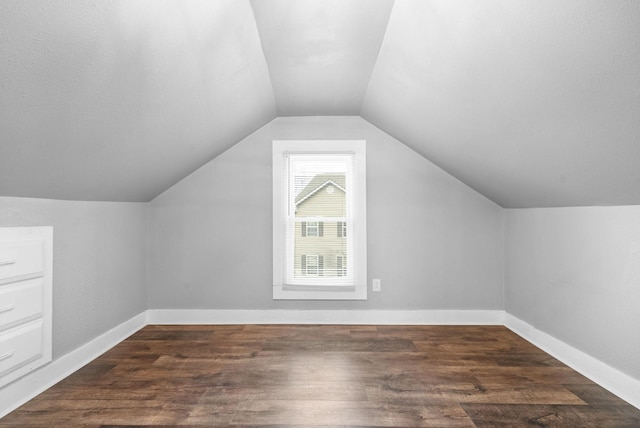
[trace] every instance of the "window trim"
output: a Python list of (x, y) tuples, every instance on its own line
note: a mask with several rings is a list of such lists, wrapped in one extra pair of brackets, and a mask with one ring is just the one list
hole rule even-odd
[[(366, 205), (366, 142), (362, 140), (273, 140), (273, 159), (273, 300), (367, 300)], [(354, 226), (349, 232), (353, 234), (354, 258), (356, 262), (353, 266), (354, 282), (353, 286), (342, 286), (318, 285), (306, 286), (285, 284), (285, 267), (284, 252), (286, 227), (283, 220), (287, 211), (287, 179), (282, 172), (286, 164), (283, 156), (287, 153), (294, 154), (354, 154), (353, 173), (353, 209)]]

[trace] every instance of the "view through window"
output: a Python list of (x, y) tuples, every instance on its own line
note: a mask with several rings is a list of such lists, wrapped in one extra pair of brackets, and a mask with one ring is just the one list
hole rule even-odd
[(289, 243), (293, 246), (290, 256), (293, 263), (292, 282), (312, 284), (318, 281), (304, 281), (314, 278), (323, 278), (323, 283), (344, 284), (348, 283), (350, 278), (347, 260), (350, 249), (346, 231), (349, 226), (350, 206), (347, 178), (351, 170), (352, 155), (306, 155), (290, 155), (288, 159), (289, 167), (290, 204), (288, 212), (288, 225)]

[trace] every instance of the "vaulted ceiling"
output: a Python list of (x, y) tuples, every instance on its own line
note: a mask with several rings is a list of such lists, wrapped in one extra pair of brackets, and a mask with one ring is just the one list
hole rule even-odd
[(232, 0), (115, 0), (111, 1), (6, 0), (0, 1), (0, 195), (87, 200), (147, 201), (277, 116), (359, 115), (504, 207), (525, 207), (640, 204), (640, 2), (633, 0)]

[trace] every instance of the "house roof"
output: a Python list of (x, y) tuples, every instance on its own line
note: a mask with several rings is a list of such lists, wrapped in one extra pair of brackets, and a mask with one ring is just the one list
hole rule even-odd
[(239, 0), (56, 2), (45, 0), (5, 0), (0, 7), (0, 195), (86, 200), (148, 201), (277, 116), (359, 115), (504, 207), (640, 204), (640, 2), (625, 0), (510, 1), (340, 0)]
[(296, 206), (303, 202), (327, 186), (331, 184), (343, 192), (346, 192), (345, 187), (345, 176), (336, 174), (316, 174), (313, 178), (296, 196), (295, 201)]

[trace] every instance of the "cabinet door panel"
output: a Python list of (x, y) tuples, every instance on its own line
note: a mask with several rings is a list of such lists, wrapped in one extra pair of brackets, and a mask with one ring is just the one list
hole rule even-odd
[(43, 315), (43, 292), (44, 278), (36, 278), (9, 285), (0, 286), (0, 331), (24, 320), (28, 320)]
[(44, 240), (26, 240), (17, 242), (5, 241), (0, 241), (0, 282), (6, 282), (16, 278), (24, 277), (26, 275), (42, 275), (44, 270)]
[(42, 320), (37, 320), (15, 329), (9, 330), (0, 335), (0, 376), (3, 376), (42, 356), (43, 348), (43, 344), (42, 340), (43, 334), (43, 325)]

